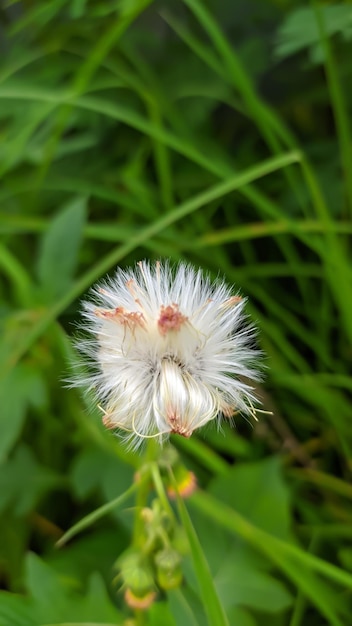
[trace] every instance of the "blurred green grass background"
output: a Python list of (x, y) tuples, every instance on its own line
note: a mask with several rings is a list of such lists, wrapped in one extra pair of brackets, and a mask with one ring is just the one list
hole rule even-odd
[[(0, 356), (0, 626), (124, 624), (179, 626), (202, 624), (240, 626), (350, 625), (352, 580), (351, 369), (352, 308), (350, 246), (352, 227), (351, 61), (352, 5), (348, 2), (309, 3), (285, 0), (164, 0), (48, 0), (44, 2), (7, 0), (0, 6), (0, 295), (1, 333)], [(127, 451), (119, 439), (104, 431), (99, 412), (91, 414), (82, 395), (63, 386), (74, 354), (71, 340), (79, 314), (79, 299), (102, 275), (143, 258), (165, 258), (184, 259), (236, 285), (248, 299), (248, 311), (260, 329), (259, 344), (267, 356), (267, 378), (258, 393), (267, 411), (254, 426), (236, 418), (236, 428), (208, 427), (188, 441), (172, 438), (183, 465), (195, 473), (201, 490), (179, 507), (178, 517), (188, 536), (189, 552), (183, 563), (183, 583), (179, 588), (161, 591), (148, 611), (131, 611), (125, 604), (112, 565), (131, 542), (138, 510), (133, 499), (98, 519), (58, 551), (54, 543), (77, 521), (129, 490), (143, 457)]]

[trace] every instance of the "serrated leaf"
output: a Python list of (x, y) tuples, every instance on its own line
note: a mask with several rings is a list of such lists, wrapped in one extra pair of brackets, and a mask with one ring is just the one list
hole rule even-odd
[[(216, 588), (227, 613), (235, 606), (249, 606), (256, 610), (275, 613), (286, 609), (292, 604), (292, 598), (282, 582), (277, 580), (271, 573), (272, 566), (263, 556), (255, 552), (253, 548), (226, 533), (223, 528), (209, 523), (209, 519), (193, 510), (192, 517), (197, 533), (206, 555), (207, 560), (210, 566)], [(194, 586), (194, 582), (187, 578), (188, 582)]]
[(77, 538), (63, 549), (53, 551), (47, 561), (48, 564), (54, 568), (56, 572), (71, 578), (79, 580), (83, 586), (87, 581), (93, 572), (99, 571), (107, 579), (111, 577), (112, 567), (117, 558), (126, 548), (130, 540), (130, 534), (120, 525), (118, 531), (114, 528), (105, 525), (101, 527), (90, 529), (89, 533), (84, 534)]
[(121, 615), (111, 602), (101, 577), (96, 573), (90, 577), (86, 593), (83, 595), (73, 591), (70, 587), (72, 580), (69, 584), (59, 577), (55, 571), (34, 554), (28, 554), (26, 565), (26, 580), (27, 596), (0, 591), (0, 626), (39, 626), (51, 624), (79, 624), (83, 626), (85, 624), (101, 626), (121, 623)]
[(248, 521), (240, 514), (219, 500), (204, 492), (195, 492), (192, 497), (192, 504), (197, 503), (197, 508), (203, 512), (209, 518), (217, 521), (220, 526), (229, 530), (243, 539), (264, 555), (290, 578), (307, 596), (333, 626), (343, 626), (339, 615), (342, 613), (346, 614), (347, 606), (342, 596), (337, 597), (326, 583), (316, 576), (315, 568), (324, 572), (324, 576), (331, 576), (335, 580), (347, 582), (348, 588), (350, 576), (337, 568), (315, 557), (307, 555), (305, 551), (290, 543), (280, 539), (256, 527)]
[(32, 604), (29, 599), (22, 596), (4, 591), (0, 591), (0, 626), (38, 626)]
[[(309, 7), (301, 7), (294, 11), (288, 13), (287, 18), (280, 27), (278, 31), (275, 49), (276, 56), (283, 59), (303, 49), (311, 46), (320, 47), (320, 34), (314, 10)], [(322, 6), (320, 9), (324, 17), (324, 22), (327, 35), (330, 36), (340, 32), (347, 38), (351, 36), (352, 20), (352, 9), (350, 5), (346, 4), (338, 4), (330, 6)], [(318, 60), (323, 61), (323, 54), (320, 54)]]
[(64, 618), (67, 601), (66, 596), (58, 577), (56, 573), (40, 559), (37, 555), (31, 553), (27, 555), (26, 564), (26, 584), (27, 590), (36, 609), (36, 614), (39, 624), (42, 621), (57, 621)]
[(64, 294), (71, 282), (75, 272), (77, 263), (79, 248), (81, 243), (86, 214), (87, 198), (83, 197), (78, 197), (65, 206), (52, 221), (49, 228), (42, 239), (38, 261), (37, 272), (40, 283), (46, 297), (52, 300)]
[(26, 583), (34, 607), (37, 620), (36, 624), (58, 624), (60, 621), (74, 623), (94, 622), (116, 624), (121, 617), (109, 598), (104, 584), (99, 574), (95, 572), (90, 578), (86, 593), (82, 595), (72, 590), (72, 582), (78, 587), (80, 582), (60, 578), (57, 573), (37, 556), (31, 553), (27, 558), (27, 570)]
[(233, 548), (221, 562), (215, 578), (216, 587), (226, 609), (238, 605), (249, 606), (254, 610), (265, 611), (274, 613), (286, 610), (292, 605), (292, 597), (283, 584), (268, 573), (260, 569), (260, 562), (250, 549), (239, 550), (237, 542)]
[(235, 509), (258, 527), (280, 538), (289, 539), (291, 522), (289, 503), (289, 491), (283, 479), (280, 458), (272, 457), (258, 462), (239, 464), (230, 469), (226, 475), (217, 477), (211, 484), (210, 492)]

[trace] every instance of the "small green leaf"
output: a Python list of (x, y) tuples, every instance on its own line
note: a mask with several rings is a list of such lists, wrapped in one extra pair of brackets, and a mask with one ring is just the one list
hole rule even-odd
[(45, 295), (52, 300), (63, 295), (68, 288), (74, 276), (86, 217), (86, 211), (87, 199), (84, 197), (78, 197), (65, 206), (53, 220), (49, 228), (43, 237), (38, 262), (37, 272), (40, 283)]

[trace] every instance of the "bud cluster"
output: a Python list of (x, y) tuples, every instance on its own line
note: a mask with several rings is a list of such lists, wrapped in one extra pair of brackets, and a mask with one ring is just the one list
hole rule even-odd
[(122, 580), (122, 586), (124, 590), (124, 598), (127, 605), (136, 610), (146, 610), (154, 601), (158, 591), (166, 591), (179, 587), (182, 582), (182, 558), (188, 551), (188, 541), (183, 529), (161, 506), (159, 500), (155, 499), (150, 507), (143, 508), (140, 513), (141, 531), (137, 545), (129, 549), (117, 560), (116, 565), (119, 571), (118, 579)]
[[(124, 591), (124, 599), (128, 606), (135, 610), (146, 610), (153, 602), (159, 592), (164, 592), (179, 587), (183, 581), (182, 566), (183, 557), (189, 552), (188, 538), (185, 531), (176, 518), (172, 507), (168, 504), (165, 491), (171, 500), (177, 497), (186, 498), (196, 489), (196, 480), (194, 474), (185, 467), (178, 453), (174, 447), (168, 446), (163, 449), (158, 458), (158, 463), (146, 463), (136, 475), (136, 479), (141, 485), (148, 484), (151, 477), (159, 497), (153, 499), (150, 506), (145, 506), (139, 510), (135, 526), (134, 544), (118, 558), (115, 565), (119, 572), (116, 580), (121, 584)], [(157, 479), (152, 468), (157, 469)]]

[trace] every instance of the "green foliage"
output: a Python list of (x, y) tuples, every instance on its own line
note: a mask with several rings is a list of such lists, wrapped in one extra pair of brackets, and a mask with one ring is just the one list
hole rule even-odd
[[(276, 53), (279, 58), (285, 58), (293, 54), (306, 48), (310, 48), (314, 59), (322, 58), (321, 37), (313, 7), (306, 7), (296, 9), (289, 14), (278, 30), (278, 37), (276, 47)], [(340, 32), (344, 38), (349, 39), (352, 35), (352, 14), (351, 7), (347, 4), (336, 4), (330, 6), (326, 6), (321, 9), (326, 27), (326, 32), (328, 36), (332, 36)]]
[(15, 514), (22, 515), (26, 514), (33, 509), (42, 494), (60, 483), (62, 479), (46, 468), (41, 467), (35, 459), (32, 452), (26, 446), (22, 445), (16, 451), (12, 458), (6, 463), (2, 464), (0, 472), (0, 486), (1, 490), (0, 505), (0, 509), (4, 509), (11, 503)]
[[(209, 492), (231, 506), (258, 527), (275, 536), (288, 540), (290, 539), (290, 521), (289, 494), (287, 486), (284, 484), (279, 460), (274, 456), (267, 459), (252, 463), (238, 464), (232, 468), (224, 475), (214, 480), (209, 488)], [(266, 490), (266, 485), (270, 485), (270, 490)]]
[(44, 292), (46, 301), (55, 300), (55, 298), (62, 296), (69, 287), (72, 282), (78, 259), (78, 253), (81, 243), (86, 210), (86, 198), (78, 198), (70, 202), (68, 206), (64, 207), (52, 221), (41, 241), (41, 249), (38, 255), (37, 273), (41, 288)]
[(47, 407), (47, 390), (41, 372), (32, 368), (30, 368), (28, 364), (22, 363), (5, 377), (0, 382), (0, 403), (2, 408), (0, 416), (0, 424), (2, 435), (0, 442), (0, 459), (4, 461), (13, 444), (19, 437), (26, 415), (27, 409), (31, 407), (38, 409)]
[[(347, 3), (288, 3), (235, 0), (132, 1), (50, 0), (45, 2), (17, 1), (1, 5), (0, 137), (0, 626), (54, 626), (132, 624), (139, 626), (231, 625), (255, 626), (348, 625), (351, 613), (352, 438), (350, 369), (352, 330), (351, 261), (352, 159), (351, 5)], [(101, 409), (64, 384), (77, 360), (71, 341), (79, 314), (79, 298), (103, 275), (143, 258), (185, 259), (233, 283), (248, 297), (248, 311), (259, 327), (258, 341), (266, 356), (266, 378), (258, 392), (267, 411), (253, 427), (236, 416), (234, 428), (228, 423), (202, 431), (188, 440), (172, 437), (173, 453), (148, 446), (143, 453), (133, 453), (101, 425)], [(156, 599), (146, 611), (133, 610), (125, 601), (126, 586), (118, 565), (131, 548), (148, 567)], [(197, 478), (199, 489), (188, 501), (172, 502), (168, 495), (173, 476), (187, 476), (190, 469)], [(154, 526), (145, 521), (152, 510)]]
[(4, 624), (11, 624), (21, 626), (37, 626), (51, 623), (57, 625), (67, 623), (84, 625), (85, 623), (107, 625), (115, 623), (121, 616), (108, 597), (104, 584), (98, 574), (94, 574), (89, 581), (85, 593), (81, 594), (72, 588), (72, 582), (63, 580), (48, 566), (39, 559), (35, 554), (29, 553), (26, 558), (26, 565), (25, 583), (28, 594), (27, 598), (3, 593), (0, 605), (0, 618)]

